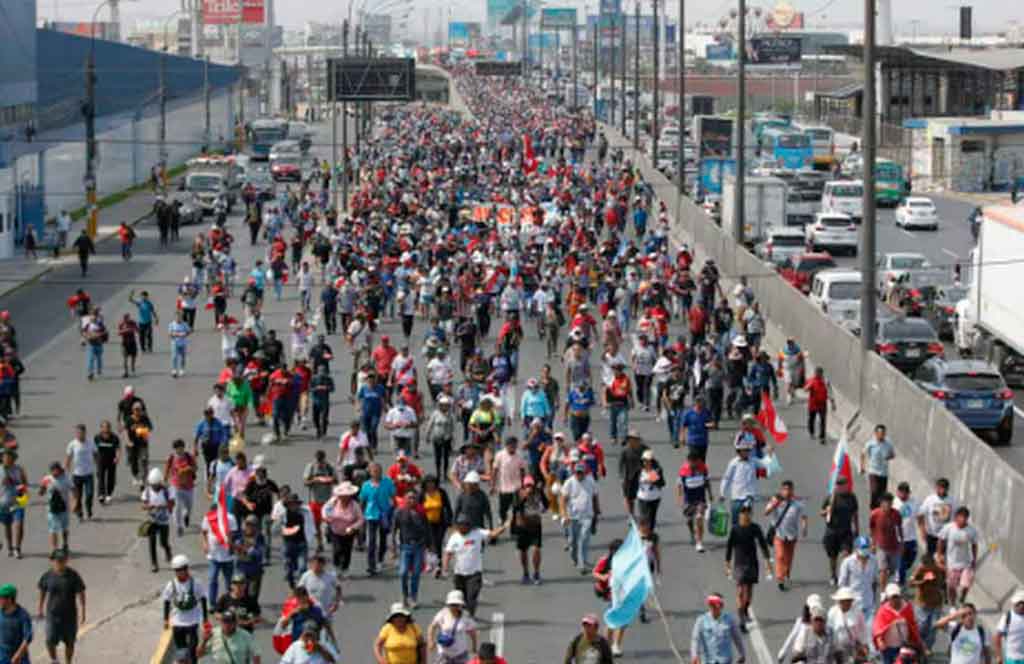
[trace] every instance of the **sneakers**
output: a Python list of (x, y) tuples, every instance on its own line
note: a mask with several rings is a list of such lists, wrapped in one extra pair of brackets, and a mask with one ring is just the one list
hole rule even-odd
[(699, 553), (703, 553), (705, 552), (705, 548), (702, 542), (697, 542), (696, 547), (695, 547), (697, 552)]
[(529, 585), (531, 582), (531, 577), (527, 574), (523, 574), (521, 578), (521, 585)]
[(613, 657), (623, 657), (623, 651), (620, 645), (616, 644), (611, 644), (611, 650)]
[(541, 577), (539, 573), (535, 573), (532, 580), (534, 585), (538, 585), (536, 586), (542, 585), (543, 582)]

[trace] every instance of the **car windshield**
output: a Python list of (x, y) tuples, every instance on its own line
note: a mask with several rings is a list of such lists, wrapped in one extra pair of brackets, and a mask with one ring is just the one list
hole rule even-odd
[(799, 272), (810, 272), (836, 266), (835, 262), (830, 258), (820, 258), (804, 259), (798, 262), (796, 270)]
[(828, 293), (829, 298), (833, 300), (859, 300), (861, 293), (861, 282), (834, 282), (829, 286)]
[(945, 384), (951, 389), (958, 391), (1000, 391), (1003, 387), (1003, 380), (999, 375), (993, 374), (982, 374), (974, 373), (952, 374), (946, 374)]
[(922, 257), (895, 257), (891, 259), (891, 267), (894, 269), (906, 270), (913, 269), (919, 269), (926, 266), (926, 260)]
[(831, 189), (832, 195), (839, 197), (859, 197), (863, 196), (863, 187), (860, 185), (844, 185), (842, 186), (836, 186)]
[(831, 140), (832, 136), (832, 132), (827, 129), (808, 129), (804, 132), (812, 141), (821, 142), (826, 142)]
[(786, 134), (778, 137), (778, 146), (787, 149), (797, 149), (809, 147), (809, 140), (807, 136), (800, 134)]
[(929, 210), (934, 209), (934, 205), (929, 201), (910, 201), (909, 204), (910, 207), (918, 209), (927, 209)]
[(195, 175), (188, 178), (188, 188), (193, 190), (212, 191), (219, 189), (222, 181), (219, 176), (211, 175)]
[(792, 235), (778, 235), (771, 238), (772, 245), (776, 247), (803, 247), (806, 243), (804, 236)]
[(908, 318), (890, 321), (883, 324), (883, 337), (890, 339), (897, 339), (916, 338), (933, 339), (937, 338), (935, 332), (927, 322), (922, 319)]

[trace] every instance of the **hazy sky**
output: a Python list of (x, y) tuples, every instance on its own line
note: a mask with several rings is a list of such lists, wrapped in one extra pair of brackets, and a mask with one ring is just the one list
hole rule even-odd
[[(918, 32), (952, 32), (954, 24), (954, 5), (963, 4), (933, 0), (892, 0), (895, 32), (913, 32), (912, 21), (919, 20)], [(863, 0), (787, 0), (805, 14), (810, 27), (828, 24), (838, 24), (848, 28), (857, 27), (863, 14)], [(299, 26), (308, 20), (340, 20), (346, 13), (349, 0), (340, 0), (325, 3), (312, 0), (276, 0), (275, 6), (278, 22), (287, 26)], [(423, 18), (429, 14), (432, 25), (441, 18), (450, 4), (455, 20), (484, 20), (486, 0), (412, 0), (416, 11), (413, 25), (422, 29)], [(1024, 23), (1024, 3), (981, 0), (974, 3), (975, 32), (1004, 29), (1016, 21)], [(59, 16), (60, 20), (89, 20), (100, 0), (39, 0), (39, 17), (49, 19)], [(182, 0), (121, 0), (122, 19), (165, 17), (178, 8)], [(717, 21), (735, 4), (735, 0), (687, 0), (687, 24), (699, 21)], [(598, 0), (586, 2), (578, 0), (548, 0), (548, 6), (573, 6), (593, 12)], [(777, 0), (747, 0), (750, 6), (772, 7)], [(676, 16), (676, 0), (667, 0), (670, 16)], [(625, 9), (632, 11), (635, 0), (622, 0)], [(367, 0), (370, 6), (385, 4), (380, 0)], [(357, 7), (364, 4), (364, 0), (355, 0)], [(649, 8), (651, 2), (644, 0), (643, 6)]]

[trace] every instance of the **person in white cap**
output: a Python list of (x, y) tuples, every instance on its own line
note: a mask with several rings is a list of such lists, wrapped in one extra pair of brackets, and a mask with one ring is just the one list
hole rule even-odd
[(475, 616), (478, 597), (483, 584), (483, 555), (484, 543), (501, 535), (507, 529), (509, 524), (503, 524), (495, 529), (474, 528), (469, 520), (464, 514), (455, 518), (455, 529), (451, 534), (445, 546), (441, 572), (446, 575), (450, 570), (454, 575), (453, 582), (462, 599), (464, 594), (464, 604), (471, 615)]
[(834, 635), (827, 625), (825, 609), (818, 604), (809, 608), (810, 625), (796, 637), (793, 647), (792, 661), (810, 664), (831, 664), (836, 660), (835, 641)]
[(900, 587), (893, 582), (885, 587), (883, 595), (884, 600), (875, 614), (871, 626), (872, 644), (881, 655), (884, 664), (894, 664), (899, 656), (901, 648), (909, 645), (921, 652), (925, 652), (925, 645), (921, 640), (912, 606), (904, 600)]
[(461, 590), (452, 590), (447, 595), (444, 606), (433, 618), (428, 629), (427, 644), (435, 644), (439, 664), (461, 664), (468, 661), (469, 657), (476, 652), (478, 643), (477, 625), (472, 616), (465, 614), (466, 601)]
[(842, 586), (831, 597), (837, 603), (829, 609), (827, 619), (828, 625), (834, 635), (836, 652), (840, 654), (843, 662), (852, 662), (856, 660), (862, 660), (867, 657), (869, 640), (863, 611), (853, 609), (857, 596), (850, 588)]
[(147, 478), (147, 486), (142, 493), (141, 498), (143, 509), (147, 512), (148, 528), (146, 535), (149, 541), (149, 548), (152, 572), (158, 572), (157, 547), (157, 539), (164, 550), (167, 561), (171, 561), (171, 549), (169, 543), (169, 529), (172, 511), (175, 511), (175, 497), (165, 483), (163, 474), (159, 468), (151, 468)]
[(798, 637), (802, 635), (803, 631), (810, 628), (812, 609), (822, 607), (822, 601), (821, 596), (815, 593), (808, 596), (801, 610), (801, 611), (777, 655), (777, 661), (781, 664), (788, 661), (792, 661), (791, 656), (794, 652), (793, 647)]
[[(721, 479), (719, 495), (719, 501), (729, 499), (731, 503), (732, 525), (737, 525), (740, 507), (759, 495), (757, 471), (765, 466), (760, 460), (752, 456), (752, 450), (754, 445), (749, 438), (738, 436), (735, 443), (736, 456), (729, 462)], [(772, 451), (770, 445), (766, 450), (766, 458)]]
[(1011, 607), (1000, 619), (993, 637), (993, 648), (996, 660), (1005, 664), (1024, 664), (1024, 589), (1018, 589), (1013, 594), (1010, 601)]
[(171, 629), (173, 643), (176, 650), (187, 650), (190, 654), (192, 662), (196, 661), (195, 655), (199, 634), (199, 625), (208, 620), (208, 606), (203, 584), (190, 573), (190, 562), (187, 556), (180, 554), (171, 559), (171, 566), (174, 572), (174, 578), (169, 581), (162, 591), (164, 629)]

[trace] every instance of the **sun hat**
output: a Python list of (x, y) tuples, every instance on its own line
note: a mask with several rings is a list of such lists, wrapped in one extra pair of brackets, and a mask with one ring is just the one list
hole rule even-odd
[(411, 617), (411, 613), (402, 602), (396, 602), (391, 605), (386, 621), (392, 620), (395, 616), (399, 615), (407, 617)]
[(853, 601), (857, 599), (856, 595), (850, 587), (842, 586), (832, 595), (832, 599), (836, 601)]
[(463, 483), (478, 484), (480, 483), (481, 479), (477, 471), (469, 471), (463, 479)]
[(463, 592), (459, 590), (452, 590), (447, 593), (445, 604), (447, 606), (457, 605), (458, 606), (464, 606), (465, 602)]
[(359, 490), (351, 481), (344, 481), (333, 489), (332, 494), (335, 496), (354, 496)]

